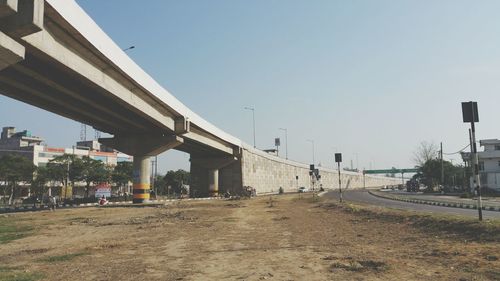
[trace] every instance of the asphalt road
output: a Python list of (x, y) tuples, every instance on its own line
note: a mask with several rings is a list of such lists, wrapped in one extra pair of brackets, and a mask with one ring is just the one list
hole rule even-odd
[[(478, 211), (473, 209), (465, 209), (421, 204), (411, 203), (386, 199), (374, 196), (363, 190), (351, 190), (343, 193), (343, 199), (348, 202), (352, 202), (361, 203), (385, 207), (397, 209), (409, 210), (437, 214), (444, 214), (462, 216), (478, 218)], [(483, 210), (483, 219), (500, 219), (500, 212), (488, 211)], [(324, 197), (338, 200), (339, 196), (338, 190), (327, 192)]]

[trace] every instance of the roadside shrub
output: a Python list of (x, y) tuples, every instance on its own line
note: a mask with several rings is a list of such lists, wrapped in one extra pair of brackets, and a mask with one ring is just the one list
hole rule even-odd
[(279, 187), (279, 194), (283, 194), (284, 193), (284, 189), (281, 187)]
[(471, 198), (473, 197), (471, 193), (465, 192), (461, 194), (460, 193), (460, 198)]

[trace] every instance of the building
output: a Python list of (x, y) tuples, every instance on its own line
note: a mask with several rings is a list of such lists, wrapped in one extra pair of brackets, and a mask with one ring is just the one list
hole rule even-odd
[[(490, 189), (500, 191), (500, 140), (496, 139), (487, 139), (483, 140), (480, 140), (480, 146), (485, 148), (484, 150), (478, 152), (478, 161), (479, 171), (480, 175), (481, 187)], [(461, 153), (464, 161), (470, 164), (470, 153)], [(471, 186), (473, 185), (471, 178)]]
[(4, 155), (13, 153), (23, 155), (31, 160), (35, 166), (45, 166), (51, 160), (58, 156), (65, 154), (72, 154), (81, 157), (87, 156), (93, 159), (98, 160), (110, 166), (116, 166), (118, 162), (132, 162), (133, 158), (130, 156), (109, 148), (102, 145), (96, 140), (79, 142), (74, 146), (70, 148), (56, 148), (45, 145), (43, 138), (32, 136), (30, 132), (26, 130), (16, 133), (15, 127), (3, 127), (0, 141), (0, 157)]
[[(75, 155), (79, 157), (88, 157), (100, 161), (109, 166), (115, 166), (120, 162), (133, 162), (133, 157), (104, 146), (95, 140), (87, 141), (81, 141), (70, 148), (60, 148), (50, 147), (44, 144), (44, 140), (40, 137), (32, 136), (30, 132), (26, 130), (16, 133), (15, 127), (3, 127), (0, 139), (0, 157), (9, 154), (16, 154), (21, 155), (31, 160), (35, 166), (42, 167), (47, 165), (53, 158), (67, 154)], [(81, 197), (83, 194), (81, 189), (74, 190), (71, 188), (70, 194)], [(29, 196), (29, 190), (24, 190), (22, 193)], [(85, 183), (77, 183), (77, 186), (83, 186)], [(130, 185), (125, 189), (130, 190)]]

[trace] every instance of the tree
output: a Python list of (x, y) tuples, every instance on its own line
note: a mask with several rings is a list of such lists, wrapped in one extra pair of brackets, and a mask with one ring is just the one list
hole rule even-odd
[(428, 161), (437, 157), (438, 149), (437, 145), (435, 143), (431, 142), (422, 141), (417, 148), (413, 155), (413, 160), (417, 166), (421, 167), (422, 166)]
[(85, 197), (87, 198), (89, 195), (90, 186), (92, 183), (97, 184), (103, 182), (108, 182), (110, 178), (110, 169), (102, 162), (91, 158), (87, 156), (82, 158), (82, 171), (80, 180), (84, 181), (86, 183), (85, 190)]
[[(421, 183), (425, 184), (429, 190), (432, 190), (433, 188), (441, 183), (441, 160), (437, 159), (430, 159), (418, 168), (418, 173), (413, 177)], [(451, 162), (444, 160), (443, 165), (444, 181), (442, 184), (443, 188), (452, 186), (456, 186), (464, 182), (466, 176), (466, 172), (464, 175), (464, 168), (460, 166), (454, 166)]]
[(179, 193), (181, 193), (182, 188), (182, 184), (190, 184), (190, 173), (184, 170), (180, 169), (176, 171), (171, 170), (167, 172), (167, 173), (164, 177), (166, 184), (167, 187), (170, 186), (173, 188), (172, 192)]
[(167, 184), (165, 180), (165, 176), (161, 175), (157, 175), (154, 182), (154, 186), (151, 187), (155, 190), (156, 190), (157, 194), (158, 195), (162, 194), (163, 195), (168, 193), (167, 190)]
[(36, 167), (35, 172), (35, 176), (32, 182), (31, 188), (33, 193), (35, 197), (40, 198), (41, 198), (46, 191), (46, 185), (51, 179), (50, 170), (46, 167)]
[(80, 181), (82, 177), (83, 165), (83, 161), (75, 155), (69, 154), (65, 154), (55, 157), (54, 159), (50, 160), (47, 166), (53, 179), (58, 181), (63, 184), (64, 188), (63, 198), (65, 199), (67, 195), (69, 182), (71, 182), (72, 186), (74, 187), (76, 181)]
[(119, 162), (115, 167), (111, 176), (113, 184), (114, 182), (119, 188), (121, 192), (123, 188), (123, 187), (129, 185), (127, 184), (133, 180), (133, 164), (130, 162)]
[(4, 189), (4, 197), (6, 192), (5, 188), (10, 187), (9, 205), (11, 205), (16, 195), (16, 191), (18, 186), (18, 183), (22, 181), (27, 182), (31, 182), (33, 179), (33, 174), (35, 170), (35, 165), (27, 158), (18, 155), (12, 154), (3, 156), (0, 160), (0, 176), (5, 183), (6, 181), (6, 186)]

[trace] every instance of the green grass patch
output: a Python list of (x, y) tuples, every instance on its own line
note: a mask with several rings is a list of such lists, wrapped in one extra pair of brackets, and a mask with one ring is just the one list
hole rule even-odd
[(39, 280), (44, 278), (43, 274), (40, 273), (24, 272), (21, 268), (17, 267), (0, 266), (0, 281), (34, 281)]
[(50, 263), (61, 262), (71, 261), (73, 259), (80, 256), (88, 255), (88, 253), (86, 252), (80, 252), (76, 253), (68, 254), (63, 255), (51, 256), (40, 259), (38, 261)]
[(5, 244), (11, 241), (23, 238), (32, 234), (33, 230), (33, 226), (23, 225), (19, 224), (19, 221), (14, 221), (14, 218), (9, 217), (7, 218), (0, 218), (0, 245)]

